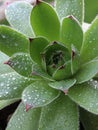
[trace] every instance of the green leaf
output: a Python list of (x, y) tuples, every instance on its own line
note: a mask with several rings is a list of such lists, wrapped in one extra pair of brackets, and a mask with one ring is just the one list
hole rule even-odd
[(81, 108), (80, 111), (80, 119), (85, 129), (86, 130), (98, 130), (98, 115), (93, 114)]
[(36, 36), (43, 36), (47, 38), (47, 39), (51, 41), (58, 40), (59, 40), (60, 27), (60, 23), (56, 13), (54, 9), (48, 4), (44, 2), (39, 1), (35, 6), (32, 11), (31, 14), (31, 24), (33, 29)]
[(72, 75), (71, 68), (71, 62), (70, 61), (61, 66), (54, 72), (52, 76), (53, 78), (54, 79), (60, 81), (58, 80), (63, 80), (70, 77)]
[(50, 104), (42, 108), (42, 109), (39, 125), (39, 130), (78, 130), (79, 125), (78, 118), (79, 118), (77, 105), (73, 102), (66, 96), (63, 95), (61, 96), (60, 97)]
[(17, 109), (10, 120), (6, 129), (7, 130), (38, 130), (38, 127), (40, 115), (40, 110), (41, 112), (40, 108), (34, 109), (32, 109), (27, 112), (26, 111), (23, 104), (21, 103), (18, 107)]
[(17, 99), (12, 99), (8, 100), (0, 100), (0, 110), (9, 105), (17, 101)]
[(7, 64), (11, 67), (17, 72), (22, 75), (27, 77), (31, 77), (32, 73), (32, 67), (33, 63), (31, 57), (30, 58), (29, 54), (25, 53), (17, 53), (13, 55), (6, 63)]
[(62, 23), (61, 34), (61, 41), (64, 45), (65, 44), (66, 47), (71, 51), (72, 51), (71, 48), (72, 44), (79, 52), (80, 50), (82, 45), (83, 39), (83, 33), (82, 29), (77, 21), (73, 16), (69, 16), (69, 17), (63, 19)]
[(49, 86), (55, 89), (64, 91), (65, 92), (66, 91), (76, 83), (76, 80), (74, 79), (67, 79), (69, 80), (64, 80), (60, 81), (52, 82), (49, 83)]
[(42, 58), (42, 53), (44, 49), (49, 43), (45, 38), (41, 37), (39, 37), (32, 39), (32, 41), (30, 43), (30, 55), (34, 62), (35, 61), (37, 64), (42, 65), (42, 60), (43, 56)]
[(84, 0), (85, 8), (85, 22), (90, 23), (91, 23), (94, 18), (95, 18), (98, 13), (98, 0)]
[(40, 107), (44, 106), (48, 104), (58, 97), (60, 93), (56, 90), (51, 88), (52, 87), (49, 87), (47, 83), (44, 81), (37, 81), (33, 83), (24, 90), (22, 95), (22, 99), (26, 107), (26, 105), (28, 105), (34, 108), (36, 107)]
[(32, 75), (39, 76), (45, 79), (50, 81), (54, 81), (54, 78), (53, 80), (51, 76), (47, 74), (48, 73), (44, 71), (41, 67), (36, 64), (34, 64), (33, 67), (33, 71)]
[(81, 53), (80, 57), (81, 55), (80, 59), (81, 57), (81, 62), (84, 63), (89, 61), (97, 57), (98, 57), (98, 28), (97, 30), (98, 26), (98, 17), (96, 17), (96, 18), (93, 22), (90, 27), (87, 31), (84, 36), (84, 42), (82, 48)]
[(83, 21), (84, 15), (83, 17), (84, 11), (82, 10), (84, 10), (83, 6), (84, 8), (84, 0), (56, 0), (56, 10), (60, 19), (61, 19), (69, 15), (74, 15), (72, 16), (76, 17), (76, 18), (81, 24)]
[(76, 77), (77, 83), (82, 83), (87, 81), (94, 77), (98, 72), (98, 60), (94, 60), (92, 61), (91, 61), (83, 65), (80, 69), (76, 74), (74, 77), (75, 79)]
[(27, 78), (21, 76), (14, 72), (10, 72), (12, 73), (8, 73), (0, 75), (0, 100), (6, 100), (16, 98), (20, 98), (21, 96), (21, 94), (25, 87), (27, 87), (30, 83), (34, 82), (33, 81)]
[(68, 92), (68, 96), (79, 105), (88, 111), (93, 113), (98, 114), (98, 89), (97, 85), (98, 87), (98, 82), (95, 80), (91, 80), (93, 81), (90, 81), (87, 83), (75, 85), (75, 86), (70, 88)]
[(28, 53), (29, 48), (28, 50), (29, 43), (28, 39), (26, 37), (12, 29), (10, 27), (1, 25), (0, 28), (0, 50), (6, 54), (10, 56), (14, 54), (14, 53), (21, 52)]
[(34, 34), (33, 33), (32, 28), (30, 24), (30, 17), (31, 11), (33, 6), (26, 2), (20, 1), (16, 1), (18, 2), (15, 2), (11, 4), (9, 4), (5, 11), (5, 14), (7, 19), (11, 26), (21, 33), (28, 37), (33, 37)]
[(0, 75), (3, 74), (11, 72), (13, 72), (13, 70), (8, 66), (3, 63), (9, 59), (9, 57), (0, 51)]

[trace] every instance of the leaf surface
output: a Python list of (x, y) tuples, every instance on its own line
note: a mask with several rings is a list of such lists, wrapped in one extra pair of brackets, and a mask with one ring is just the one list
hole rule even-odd
[(81, 59), (81, 63), (84, 63), (90, 61), (95, 58), (98, 57), (98, 18), (97, 16), (89, 28), (84, 35), (84, 42), (82, 48), (80, 57)]
[(29, 43), (28, 39), (23, 35), (18, 32), (17, 32), (9, 27), (7, 26), (1, 25), (0, 28), (0, 51), (1, 51), (8, 55), (9, 56), (13, 55), (14, 53), (21, 52), (28, 53), (28, 52), (29, 48), (28, 50)]
[(17, 53), (13, 55), (6, 63), (7, 64), (12, 68), (18, 73), (23, 76), (27, 77), (31, 77), (32, 73), (32, 67), (33, 63), (31, 58), (29, 54), (25, 53)]
[(56, 10), (58, 14), (60, 19), (61, 19), (69, 15), (74, 15), (72, 16), (76, 17), (76, 18), (81, 24), (83, 21), (83, 17), (84, 19), (83, 12), (84, 14), (83, 10), (84, 2), (83, 0), (56, 0)]
[(66, 47), (71, 51), (73, 50), (71, 50), (72, 44), (79, 52), (80, 50), (82, 45), (83, 39), (83, 33), (82, 29), (77, 21), (73, 16), (69, 16), (69, 17), (63, 19), (62, 23), (61, 34), (61, 40), (63, 44), (65, 44)]
[(78, 130), (78, 125), (79, 127), (78, 122), (79, 124), (78, 119), (79, 115), (78, 114), (78, 110), (77, 105), (73, 102), (66, 96), (63, 95), (63, 96), (58, 97), (57, 99), (50, 104), (42, 108), (42, 109), (39, 125), (39, 130), (61, 130), (59, 129), (64, 130)]
[(26, 107), (28, 105), (34, 108), (36, 107), (40, 107), (44, 106), (48, 104), (58, 97), (59, 96), (59, 92), (57, 90), (53, 89), (50, 87), (48, 85), (45, 81), (37, 81), (33, 83), (24, 90), (22, 95), (22, 99)]
[(44, 49), (49, 43), (45, 38), (41, 37), (36, 37), (38, 38), (34, 38), (30, 43), (30, 55), (33, 61), (35, 61), (37, 64), (42, 65), (42, 60), (43, 56), (42, 53)]
[(52, 82), (49, 83), (49, 86), (55, 89), (65, 91), (66, 89), (66, 91), (76, 83), (76, 80), (74, 79), (67, 79), (69, 80), (64, 80), (60, 81)]
[(34, 36), (31, 25), (30, 24), (30, 17), (31, 11), (33, 7), (33, 5), (32, 7), (29, 3), (21, 1), (16, 1), (18, 2), (15, 2), (11, 4), (9, 4), (5, 11), (5, 14), (7, 19), (11, 26), (21, 33), (28, 37), (32, 37)]
[(98, 72), (98, 60), (94, 60), (92, 61), (91, 61), (83, 65), (80, 69), (76, 74), (74, 77), (75, 79), (76, 77), (77, 83), (82, 83), (87, 81), (94, 77)]
[(0, 75), (0, 100), (6, 100), (4, 99), (8, 100), (6, 99), (20, 98), (21, 96), (21, 94), (25, 87), (27, 87), (30, 83), (34, 82), (33, 81), (27, 78), (21, 76), (14, 72), (10, 72), (12, 73), (8, 73)]
[(38, 120), (39, 122), (40, 113), (41, 109), (40, 108), (34, 109), (32, 109), (27, 112), (26, 111), (23, 103), (21, 103), (18, 107), (10, 120), (6, 129), (7, 130), (38, 130), (38, 122), (39, 124)]
[(98, 84), (98, 81), (97, 80), (93, 80), (88, 82), (87, 82), (83, 84), (74, 85), (74, 87), (71, 87), (68, 92), (68, 96), (79, 105), (88, 111), (95, 114), (98, 114), (98, 86), (97, 88)]
[(31, 15), (31, 24), (33, 29), (36, 36), (42, 36), (46, 37), (49, 41), (59, 40), (60, 27), (60, 23), (56, 13), (54, 9), (48, 4), (44, 2), (39, 1), (32, 10)]

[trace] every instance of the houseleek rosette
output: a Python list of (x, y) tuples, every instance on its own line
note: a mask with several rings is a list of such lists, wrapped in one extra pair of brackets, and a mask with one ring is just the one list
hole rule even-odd
[[(12, 27), (7, 26), (3, 25), (0, 26), (0, 57), (1, 55), (0, 64), (0, 100), (5, 103), (1, 108), (17, 100), (22, 99), (22, 101), (14, 114), (8, 124), (7, 130), (32, 130), (61, 130), (78, 130), (79, 122), (79, 106), (94, 114), (98, 114), (98, 91), (97, 87), (98, 85), (97, 81), (98, 63), (98, 58), (97, 60), (98, 52), (98, 18), (96, 17), (92, 24), (85, 34), (83, 39), (83, 32), (81, 26), (83, 19), (83, 5), (84, 5), (82, 0), (78, 0), (72, 4), (70, 4), (74, 2), (67, 0), (56, 0), (56, 11), (48, 4), (44, 2), (37, 0), (34, 7), (25, 2), (16, 2), (8, 6), (5, 13), (7, 19)], [(4, 65), (3, 62), (9, 65), (9, 66)]]

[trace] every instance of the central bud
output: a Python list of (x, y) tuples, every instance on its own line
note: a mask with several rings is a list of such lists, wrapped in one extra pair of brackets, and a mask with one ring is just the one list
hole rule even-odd
[[(62, 72), (60, 71), (63, 71), (65, 73), (67, 72), (66, 68), (67, 69), (70, 71), (68, 68), (69, 67), (71, 68), (70, 64), (71, 58), (71, 56), (68, 50), (65, 46), (60, 43), (56, 42), (52, 42), (54, 43), (50, 44), (45, 48), (44, 53), (46, 66), (46, 70), (50, 76), (51, 75), (54, 79), (54, 76), (60, 72), (61, 74)], [(62, 77), (62, 74), (61, 75), (59, 74), (60, 77)], [(63, 74), (63, 75), (67, 75), (68, 74)]]

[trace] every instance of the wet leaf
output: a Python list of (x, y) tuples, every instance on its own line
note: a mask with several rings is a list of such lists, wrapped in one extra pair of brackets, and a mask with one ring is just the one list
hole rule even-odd
[(76, 80), (74, 79), (67, 79), (69, 80), (64, 80), (60, 81), (52, 82), (49, 83), (49, 86), (55, 89), (65, 91), (69, 90), (69, 88), (73, 86), (76, 82)]
[(65, 44), (66, 47), (71, 51), (73, 50), (71, 50), (72, 44), (79, 52), (80, 50), (82, 45), (83, 39), (83, 33), (82, 29), (77, 21), (73, 16), (69, 16), (69, 17), (63, 19), (62, 23), (61, 36), (61, 40), (63, 44)]
[(73, 102), (66, 96), (62, 95), (50, 104), (42, 108), (42, 109), (39, 125), (39, 130), (65, 130), (65, 129), (68, 130), (78, 130), (79, 125), (78, 122), (79, 124), (78, 119), (79, 115), (78, 114), (78, 110), (77, 105)]
[(98, 60), (93, 60), (83, 65), (80, 69), (76, 74), (74, 77), (75, 79), (76, 77), (77, 83), (82, 83), (87, 81), (94, 77), (98, 72)]
[(83, 2), (85, 1), (81, 0), (56, 0), (56, 10), (58, 14), (60, 19), (62, 19), (67, 16), (70, 15), (74, 15), (72, 16), (76, 17), (76, 18), (81, 24), (83, 21), (83, 17), (84, 19), (83, 12), (84, 14), (83, 9), (84, 5), (83, 7), (84, 3)]
[(71, 87), (68, 92), (68, 96), (79, 105), (88, 111), (95, 114), (98, 114), (98, 87), (97, 87), (98, 85), (98, 81), (94, 80), (87, 82), (83, 84), (78, 85), (80, 84), (73, 86), (75, 87)]
[(52, 87), (49, 87), (47, 83), (44, 81), (37, 81), (33, 83), (24, 90), (22, 95), (22, 99), (26, 107), (27, 104), (32, 107), (34, 108), (36, 107), (40, 107), (44, 106), (48, 104), (58, 97), (60, 93), (56, 90), (51, 88)]
[(11, 26), (21, 33), (28, 37), (32, 37), (34, 36), (31, 25), (30, 24), (30, 17), (31, 11), (33, 7), (33, 5), (32, 7), (29, 3), (21, 1), (16, 1), (18, 2), (15, 2), (11, 4), (9, 4), (5, 11), (5, 14), (7, 19)]
[(21, 76), (14, 72), (10, 72), (12, 73), (8, 73), (0, 75), (0, 100), (6, 100), (4, 99), (8, 100), (6, 99), (20, 98), (21, 96), (21, 94), (25, 87), (26, 87), (33, 82), (33, 81), (27, 78)]
[(35, 6), (32, 11), (31, 14), (31, 24), (33, 29), (36, 36), (42, 36), (46, 37), (49, 41), (59, 40), (60, 26), (59, 20), (55, 11), (50, 5), (44, 2), (39, 1)]
[(81, 56), (80, 59), (81, 57), (81, 62), (84, 63), (89, 61), (97, 57), (98, 57), (98, 18), (97, 16), (87, 31), (84, 36), (84, 41), (81, 52)]
[(38, 127), (40, 115), (41, 109), (40, 108), (29, 110), (27, 113), (26, 111), (23, 103), (21, 103), (18, 107), (10, 120), (6, 129), (7, 130), (38, 130)]
[(32, 73), (32, 67), (33, 63), (31, 57), (30, 58), (29, 54), (25, 53), (17, 53), (13, 55), (5, 64), (7, 64), (12, 68), (18, 73), (22, 75), (22, 76), (31, 77)]
[(12, 29), (10, 27), (1, 25), (0, 28), (0, 50), (6, 54), (10, 56), (14, 54), (14, 53), (21, 52), (28, 53), (29, 48), (28, 50), (29, 43), (28, 39), (26, 37)]

